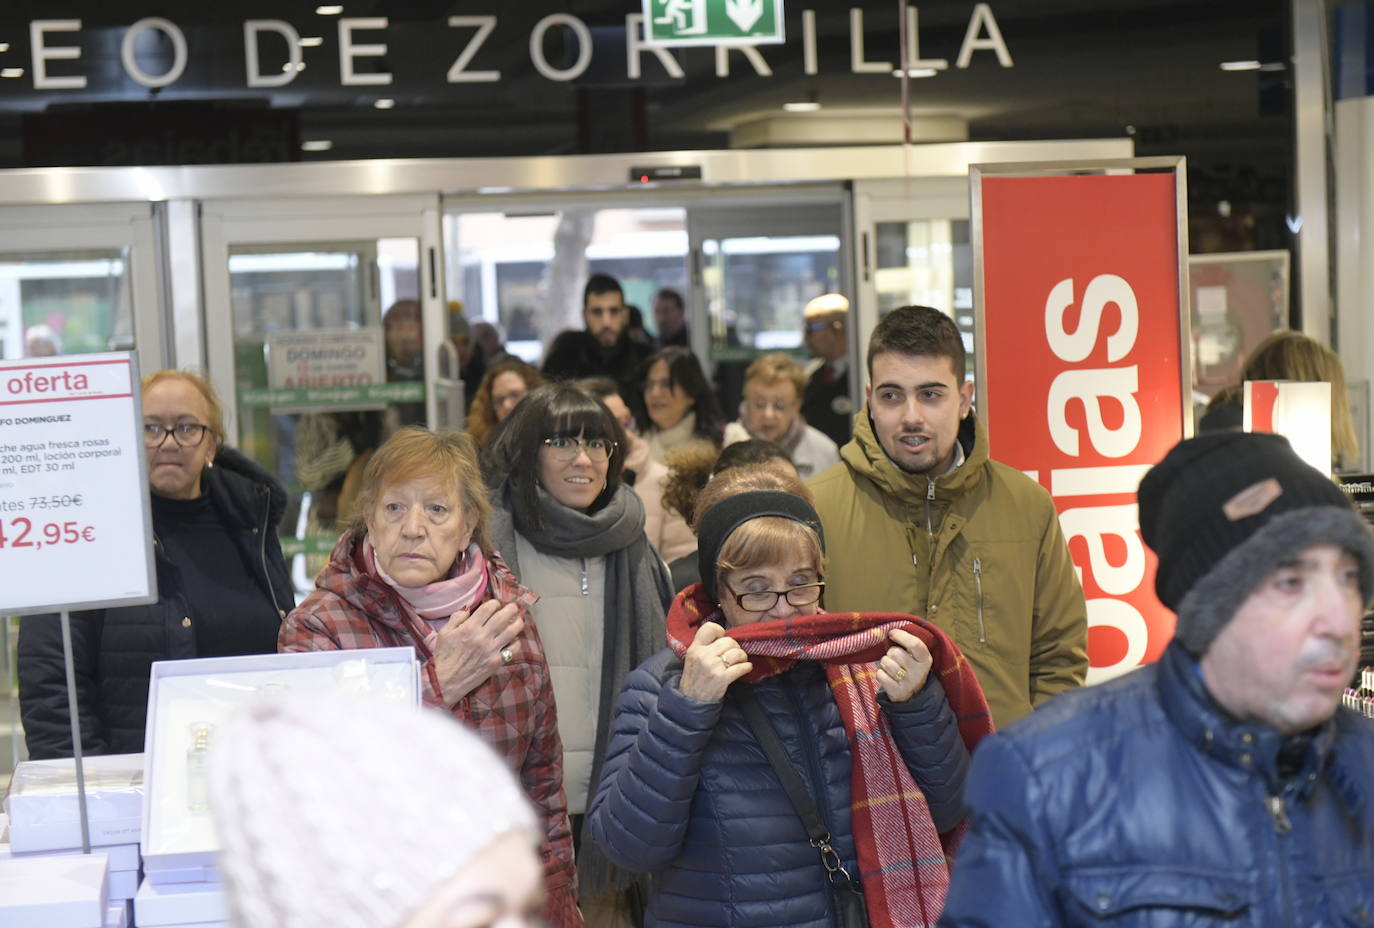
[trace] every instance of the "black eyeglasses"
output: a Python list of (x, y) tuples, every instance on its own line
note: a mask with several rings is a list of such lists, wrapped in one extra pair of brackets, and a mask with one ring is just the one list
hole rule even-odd
[(572, 437), (545, 438), (542, 443), (549, 448), (554, 458), (561, 462), (569, 462), (575, 459), (583, 448), (592, 462), (603, 462), (609, 460), (616, 447), (616, 442), (602, 438), (585, 439)]
[(209, 427), (202, 423), (179, 423), (170, 427), (157, 423), (144, 423), (143, 430), (145, 445), (151, 448), (161, 447), (169, 434), (173, 436), (176, 444), (181, 447), (195, 447), (201, 443)]
[(821, 598), (826, 584), (822, 581), (792, 587), (786, 590), (773, 590), (753, 591), (741, 593), (730, 588), (726, 587), (741, 609), (750, 612), (766, 612), (773, 608), (780, 597), (784, 597), (790, 606), (799, 607), (816, 603)]

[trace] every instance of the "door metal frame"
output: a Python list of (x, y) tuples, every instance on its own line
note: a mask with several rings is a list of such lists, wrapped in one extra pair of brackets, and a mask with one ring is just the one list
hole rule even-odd
[(170, 347), (167, 342), (162, 313), (161, 264), (154, 206), (146, 203), (103, 203), (0, 207), (0, 253), (22, 253), (107, 248), (128, 248), (126, 276), (136, 350), (141, 371), (153, 372), (170, 364)]
[(226, 433), (237, 436), (237, 399), (232, 306), (228, 267), (229, 252), (234, 245), (283, 245), (392, 237), (417, 239), (426, 378), (426, 415), (435, 422), (437, 362), (439, 347), (447, 335), (442, 261), (429, 259), (440, 249), (440, 206), (437, 194), (386, 197), (362, 196), (341, 198), (280, 200), (246, 199), (203, 204), (200, 225), (208, 373), (226, 405)]

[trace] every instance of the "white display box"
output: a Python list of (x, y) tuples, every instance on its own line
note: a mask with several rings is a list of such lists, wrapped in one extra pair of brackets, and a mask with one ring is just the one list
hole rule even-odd
[(229, 918), (227, 904), (222, 885), (217, 882), (193, 883), (158, 886), (145, 879), (134, 899), (135, 922), (142, 928), (157, 928), (161, 926), (183, 926), (200, 923), (226, 922)]
[[(147, 802), (143, 805), (142, 852), (147, 880), (160, 885), (175, 882), (162, 874), (213, 865), (219, 845), (209, 807), (206, 771), (214, 749), (214, 733), (228, 723), (233, 714), (262, 692), (288, 690), (306, 693), (342, 692), (411, 705), (420, 704), (419, 666), (412, 647), (262, 655), (156, 662), (151, 669), (144, 761)], [(142, 925), (144, 917), (136, 912), (136, 921)]]
[(130, 912), (132, 905), (131, 899), (117, 902), (111, 902), (107, 909), (103, 928), (127, 928), (130, 924)]
[[(138, 843), (124, 845), (92, 845), (91, 852), (106, 855), (110, 861), (110, 868), (111, 873), (135, 871), (140, 870), (140, 856)], [(13, 857), (26, 858), (40, 856), (76, 856), (84, 853), (81, 848), (51, 849), (39, 852), (14, 852)]]
[(101, 854), (75, 857), (41, 857), (0, 861), (0, 925), (12, 928), (103, 928), (108, 907), (108, 859)]
[[(81, 847), (82, 841), (74, 759), (62, 759), (22, 762), (15, 770), (5, 802), (9, 823), (9, 843), (14, 854)], [(83, 758), (90, 844), (95, 845), (119, 845), (139, 843), (144, 809), (144, 756), (137, 754), (122, 755), (97, 755)]]

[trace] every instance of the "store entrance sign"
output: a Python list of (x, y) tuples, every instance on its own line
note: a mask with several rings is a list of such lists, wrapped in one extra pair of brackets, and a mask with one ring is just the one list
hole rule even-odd
[(975, 166), (972, 171), (979, 409), (987, 426), (992, 457), (1031, 475), (1052, 494), (1088, 602), (1090, 681), (1104, 680), (1158, 657), (1173, 633), (1173, 616), (1154, 596), (1155, 558), (1140, 538), (1136, 493), (1142, 475), (1191, 429), (1183, 158), (1155, 158), (1095, 165)]
[(157, 598), (153, 568), (147, 478), (137, 371), (132, 353), (111, 353), (0, 362), (0, 614), (24, 614), (154, 602)]
[(647, 46), (733, 45), (781, 44), (785, 42), (783, 0), (642, 0)]
[(239, 391), (239, 405), (301, 411), (328, 408), (352, 408), (408, 402), (425, 402), (424, 384), (420, 382), (386, 382), (385, 344), (381, 327), (321, 329), (306, 332), (276, 332), (266, 336), (268, 389), (245, 388)]

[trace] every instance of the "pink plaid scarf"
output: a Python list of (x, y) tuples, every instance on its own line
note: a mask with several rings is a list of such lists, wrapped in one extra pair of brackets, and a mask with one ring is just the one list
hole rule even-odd
[[(869, 919), (873, 928), (927, 928), (934, 925), (943, 907), (949, 880), (949, 864), (967, 823), (937, 835), (923, 794), (911, 777), (878, 704), (874, 662), (890, 647), (888, 632), (900, 627), (924, 640), (933, 657), (932, 673), (940, 680), (969, 751), (993, 728), (983, 693), (966, 658), (943, 632), (918, 617), (891, 613), (825, 613), (736, 627), (728, 633), (750, 657), (755, 668), (743, 680), (753, 683), (792, 667), (799, 659), (822, 662), (850, 742), (853, 769), (851, 810), (854, 838)], [(681, 591), (670, 608), (667, 622), (669, 646), (682, 657), (702, 621), (725, 622), (698, 584)]]

